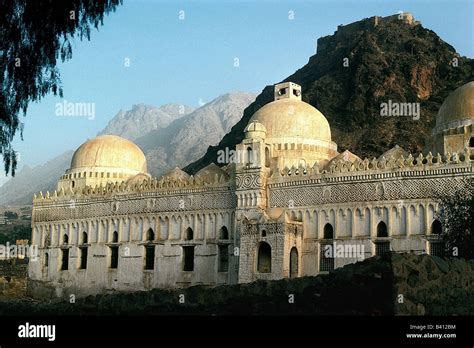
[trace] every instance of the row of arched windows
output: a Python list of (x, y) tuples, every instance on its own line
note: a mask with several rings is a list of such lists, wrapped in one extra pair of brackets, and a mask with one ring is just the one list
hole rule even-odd
[[(267, 242), (263, 241), (259, 243), (257, 254), (257, 271), (260, 273), (271, 273), (272, 262), (271, 253), (271, 247)], [(320, 267), (320, 271), (329, 271), (334, 269), (334, 257), (326, 257), (324, 250), (324, 243), (321, 248)], [(298, 273), (298, 254), (297, 250), (294, 246), (290, 252), (290, 277), (295, 277)], [(379, 255), (390, 251), (390, 241), (381, 241), (376, 243), (375, 255)], [(323, 229), (323, 238), (328, 241), (327, 243), (334, 238), (334, 227), (328, 222)], [(377, 224), (377, 237), (382, 238), (388, 237), (388, 230), (385, 222), (382, 221)], [(439, 220), (435, 219), (431, 226), (431, 234), (440, 234), (442, 231), (442, 227)], [(261, 234), (262, 237), (266, 237), (266, 231), (262, 229)]]
[[(323, 238), (326, 242), (321, 243), (320, 262), (320, 271), (330, 271), (334, 269), (334, 258), (326, 256), (325, 250), (325, 246), (332, 243), (331, 239), (334, 239), (334, 231), (333, 227), (329, 222), (324, 226), (323, 233)], [(375, 243), (375, 255), (379, 256), (391, 251), (389, 240), (376, 240)], [(379, 238), (384, 238), (388, 237), (388, 231), (387, 226), (385, 222), (382, 221), (378, 223), (377, 228), (376, 236)], [(438, 235), (442, 233), (442, 227), (441, 223), (437, 218), (432, 222), (431, 229), (431, 234)]]
[[(184, 271), (193, 271), (194, 267), (194, 246), (187, 246), (182, 248), (184, 253), (183, 268)], [(219, 245), (219, 251), (218, 272), (227, 272), (228, 268), (228, 245)], [(155, 250), (154, 246), (149, 245), (145, 245), (145, 261), (144, 270), (154, 270)], [(88, 236), (86, 232), (82, 232), (82, 243), (80, 246), (80, 269), (86, 269), (87, 265), (87, 249)], [(119, 245), (109, 245), (110, 253), (109, 268), (116, 269), (118, 266), (119, 252), (118, 254)], [(62, 248), (61, 263), (61, 270), (68, 270), (69, 266), (69, 248)], [(219, 239), (224, 240), (229, 240), (229, 235), (228, 230), (224, 225), (219, 231)], [(151, 228), (146, 231), (146, 241), (151, 242), (155, 240), (155, 232)], [(185, 231), (185, 239), (190, 241), (194, 239), (194, 232), (189, 226)], [(119, 239), (117, 230), (112, 233), (112, 243), (118, 243)], [(69, 238), (67, 234), (63, 234), (63, 244), (66, 245), (69, 243)], [(45, 253), (45, 267), (49, 267), (49, 254)]]
[[(324, 226), (323, 231), (323, 239), (334, 239), (334, 230), (333, 226), (329, 223), (328, 223)], [(388, 233), (386, 223), (382, 221), (377, 225), (377, 237), (388, 237)]]
[[(380, 221), (377, 226), (377, 231), (376, 236), (379, 237), (383, 238), (384, 237), (388, 237), (388, 231), (386, 223), (382, 221)], [(323, 239), (334, 239), (334, 230), (333, 226), (329, 223), (328, 223), (324, 226), (323, 231)], [(442, 226), (440, 221), (436, 219), (432, 222), (431, 229), (431, 234), (441, 234), (442, 230)]]
[[(226, 240), (229, 239), (229, 235), (227, 227), (223, 226), (219, 231), (218, 238), (222, 240)], [(192, 228), (188, 227), (185, 231), (185, 237), (184, 235), (185, 240), (194, 240), (194, 232)], [(151, 228), (146, 231), (146, 241), (155, 241), (155, 232)], [(80, 244), (88, 244), (88, 235), (85, 231), (82, 234), (82, 239)], [(118, 243), (118, 232), (114, 231), (112, 235), (111, 243)], [(68, 234), (63, 234), (63, 244), (69, 244), (69, 238)]]

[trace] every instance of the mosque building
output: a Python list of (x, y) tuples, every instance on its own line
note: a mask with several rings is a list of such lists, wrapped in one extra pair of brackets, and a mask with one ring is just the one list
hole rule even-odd
[(474, 175), (474, 82), (470, 82), (453, 91), (441, 105), (426, 154), (413, 155), (396, 146), (374, 159), (362, 159), (348, 151), (338, 152), (337, 145), (332, 139), (330, 125), (322, 112), (301, 100), (301, 87), (291, 81), (275, 85), (275, 100), (259, 109), (251, 118), (245, 130), (245, 138), (236, 148), (238, 161), (209, 165), (192, 176), (177, 168), (157, 179), (148, 175), (145, 155), (135, 144), (118, 136), (104, 135), (86, 142), (75, 151), (69, 169), (59, 179), (56, 191), (36, 194), (33, 200), (32, 229), (32, 244), (39, 246), (39, 261), (29, 263), (29, 290), (34, 295), (63, 297), (72, 294), (79, 296), (100, 293), (186, 287), (193, 285), (209, 286), (250, 282), (260, 279), (278, 279), (323, 274), (341, 266), (389, 251), (437, 254), (442, 247), (439, 237), (442, 227), (437, 217), (439, 197), (462, 188)]

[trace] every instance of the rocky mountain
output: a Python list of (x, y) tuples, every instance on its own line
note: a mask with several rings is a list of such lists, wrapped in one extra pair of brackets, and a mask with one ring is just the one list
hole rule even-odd
[(99, 135), (106, 134), (111, 134), (120, 135), (125, 138), (132, 140), (142, 136), (150, 131), (165, 128), (175, 120), (188, 114), (195, 110), (192, 107), (184, 105), (172, 104), (168, 104), (158, 107), (150, 106), (142, 104), (137, 104), (132, 107), (132, 109), (125, 112), (121, 110), (108, 124), (104, 130), (99, 133)]
[[(148, 170), (156, 176), (177, 166), (182, 166), (197, 159), (204, 154), (209, 145), (215, 145), (231, 128), (240, 118), (244, 110), (255, 98), (255, 94), (238, 92), (223, 95), (195, 110), (191, 107), (183, 105), (169, 104), (157, 107), (140, 104), (133, 106), (131, 110), (119, 112), (99, 134), (115, 134), (136, 142), (144, 151), (148, 161)], [(34, 193), (39, 191), (54, 190), (59, 177), (69, 166), (74, 151), (70, 150), (54, 158), (43, 165), (36, 166), (32, 168), (25, 166), (14, 177), (0, 187), (0, 205), (11, 205), (30, 204)]]
[(145, 135), (134, 140), (145, 152), (150, 173), (156, 176), (171, 168), (184, 166), (202, 156), (210, 145), (216, 145), (225, 134), (230, 131), (231, 127), (240, 120), (244, 109), (255, 99), (255, 94), (242, 92), (236, 92), (222, 95), (187, 115), (174, 121), (168, 127), (150, 131)]
[(51, 191), (55, 189), (58, 178), (69, 167), (73, 153), (74, 152), (70, 150), (52, 159), (44, 164), (33, 167), (25, 166), (17, 172), (15, 176), (0, 187), (0, 205), (16, 205), (31, 204), (34, 193), (41, 191), (45, 192), (47, 190)]
[[(473, 80), (474, 60), (460, 55), (434, 32), (417, 22), (392, 16), (383, 18), (374, 17), (339, 27), (334, 34), (318, 39), (317, 52), (306, 65), (284, 80), (274, 82), (292, 81), (302, 86), (303, 100), (320, 110), (327, 118), (331, 126), (333, 140), (337, 143), (340, 152), (347, 149), (361, 157), (378, 156), (397, 144), (411, 153), (422, 151), (433, 126), (437, 112), (443, 101), (451, 91), (463, 84)], [(183, 169), (193, 174), (216, 159), (218, 150), (228, 147), (233, 149), (244, 137), (243, 131), (253, 113), (266, 104), (273, 101), (273, 86), (267, 86), (250, 106), (245, 109), (242, 118), (216, 146), (211, 146), (203, 157)], [(420, 116), (418, 120), (408, 117), (381, 117), (381, 103), (396, 102), (420, 103)]]

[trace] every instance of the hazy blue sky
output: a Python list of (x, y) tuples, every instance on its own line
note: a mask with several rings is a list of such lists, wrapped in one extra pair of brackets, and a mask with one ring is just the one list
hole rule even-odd
[[(473, 0), (459, 1), (274, 1), (185, 1), (181, 2), (142, 0), (124, 0), (124, 4), (104, 19), (104, 26), (92, 32), (91, 41), (75, 41), (72, 60), (60, 65), (65, 100), (72, 102), (95, 102), (95, 117), (92, 121), (85, 117), (59, 117), (55, 115), (55, 105), (62, 99), (50, 96), (30, 106), (25, 119), (24, 142), (16, 139), (14, 144), (21, 156), (20, 166), (41, 164), (68, 149), (74, 149), (88, 138), (94, 137), (120, 109), (128, 110), (133, 104), (144, 103), (158, 106), (170, 102), (198, 106), (200, 101), (207, 102), (224, 93), (232, 91), (249, 91), (258, 93), (267, 85), (280, 81), (304, 65), (315, 52), (317, 38), (334, 33), (338, 24), (345, 24), (375, 15), (385, 16), (402, 11), (411, 12), (424, 26), (433, 30), (462, 54), (473, 58)], [(125, 67), (125, 58), (130, 58), (130, 67)], [(289, 20), (289, 11), (293, 11), (295, 19)], [(180, 11), (184, 11), (185, 19), (179, 20)], [(234, 67), (236, 57), (239, 61), (239, 67)]]

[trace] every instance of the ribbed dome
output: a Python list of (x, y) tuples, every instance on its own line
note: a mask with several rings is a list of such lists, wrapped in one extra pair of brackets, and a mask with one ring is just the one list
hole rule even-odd
[(474, 80), (458, 88), (447, 97), (443, 103), (437, 115), (435, 132), (437, 133), (443, 130), (460, 126), (471, 124), (474, 119)]
[(253, 120), (263, 124), (267, 131), (266, 138), (269, 139), (278, 140), (274, 138), (293, 138), (315, 140), (331, 141), (331, 135), (329, 123), (323, 114), (318, 110), (309, 104), (296, 99), (280, 99), (267, 104), (258, 110), (250, 119), (249, 126)]
[(265, 132), (267, 131), (264, 125), (259, 122), (258, 120), (254, 120), (253, 122), (249, 123), (249, 125), (245, 128), (244, 132)]
[(103, 135), (87, 141), (80, 146), (76, 151), (73, 156), (70, 169), (101, 167), (102, 168), (108, 168), (134, 170), (138, 172), (146, 173), (147, 169), (146, 160), (145, 156), (140, 148), (132, 142), (118, 136), (110, 135)]
[(250, 122), (244, 130), (245, 136), (247, 138), (252, 138), (256, 137), (263, 138), (266, 136), (267, 131), (264, 125), (257, 120), (252, 120), (254, 121)]

